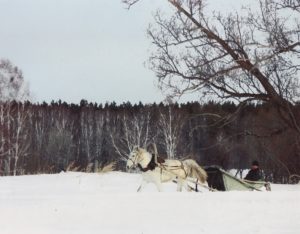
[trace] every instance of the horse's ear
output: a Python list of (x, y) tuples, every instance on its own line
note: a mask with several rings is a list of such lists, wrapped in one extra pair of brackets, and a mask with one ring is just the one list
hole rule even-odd
[(139, 149), (139, 147), (137, 145), (133, 147), (133, 151), (138, 151)]

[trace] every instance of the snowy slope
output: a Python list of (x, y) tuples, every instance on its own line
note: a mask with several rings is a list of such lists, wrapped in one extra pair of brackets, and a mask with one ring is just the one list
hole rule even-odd
[(272, 185), (273, 192), (215, 192), (191, 193), (185, 192), (181, 193), (175, 192), (177, 185), (165, 184), (163, 193), (158, 193), (154, 186), (149, 184), (140, 194), (136, 190), (141, 180), (140, 175), (117, 172), (112, 172), (104, 174), (64, 173), (52, 175), (45, 175), (10, 177), (0, 177), (0, 234), (89, 234), (104, 233), (153, 234), (160, 233), (164, 234), (205, 233), (226, 233), (230, 234), (243, 233), (279, 234), (283, 233), (296, 234), (300, 233), (300, 185)]

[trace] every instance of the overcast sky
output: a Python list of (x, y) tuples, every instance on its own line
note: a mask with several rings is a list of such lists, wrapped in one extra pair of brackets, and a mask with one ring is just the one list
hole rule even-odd
[(29, 82), (30, 88), (34, 96), (35, 101), (41, 102), (61, 99), (62, 101), (77, 103), (82, 99), (94, 102), (102, 103), (115, 101), (119, 103), (129, 101), (134, 103), (141, 101), (145, 103), (159, 102), (165, 99), (156, 86), (156, 79), (152, 71), (145, 67), (144, 63), (149, 55), (150, 41), (146, 36), (146, 29), (152, 18), (152, 14), (158, 6), (167, 7), (167, 1), (157, 0), (144, 0), (129, 11), (121, 4), (121, 0), (0, 0), (0, 57), (8, 59), (23, 71), (25, 80)]

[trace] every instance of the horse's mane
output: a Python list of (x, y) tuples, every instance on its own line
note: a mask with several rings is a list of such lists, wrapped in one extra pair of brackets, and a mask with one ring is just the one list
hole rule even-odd
[(144, 149), (139, 147), (138, 150), (139, 153), (147, 153), (148, 151)]
[(165, 159), (164, 158), (154, 154), (143, 148), (138, 148), (138, 154), (140, 155), (144, 153), (146, 153), (151, 156), (151, 160), (150, 163), (152, 162), (154, 166), (154, 167), (158, 164), (160, 164), (165, 163)]
[(150, 154), (146, 149), (138, 147), (136, 150), (137, 154), (140, 156), (143, 154)]

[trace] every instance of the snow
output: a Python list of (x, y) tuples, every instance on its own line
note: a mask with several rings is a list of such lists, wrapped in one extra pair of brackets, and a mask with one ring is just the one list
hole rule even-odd
[(162, 185), (165, 192), (159, 193), (151, 183), (141, 192), (137, 194), (136, 190), (141, 181), (140, 175), (117, 172), (111, 172), (104, 174), (92, 174), (72, 172), (58, 174), (11, 177), (0, 177), (0, 234), (92, 234), (96, 233), (113, 234), (117, 233), (132, 234), (149, 234), (218, 233), (226, 234), (245, 233), (249, 234), (256, 233), (267, 234), (300, 233), (300, 185), (278, 185), (272, 184), (272, 192), (211, 192), (205, 191), (200, 193), (190, 192), (176, 192), (176, 185), (171, 183)]

